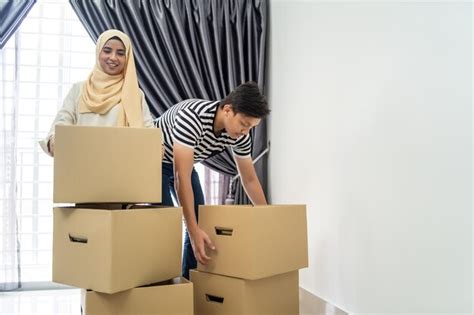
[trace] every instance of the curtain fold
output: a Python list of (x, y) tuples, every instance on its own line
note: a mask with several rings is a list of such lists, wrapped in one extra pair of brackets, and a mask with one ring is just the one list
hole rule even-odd
[(21, 23), (36, 2), (36, 0), (25, 0), (21, 1), (17, 0), (0, 0), (0, 49), (2, 49), (8, 40), (15, 32), (21, 24)]
[[(115, 28), (127, 33), (131, 38), (133, 43), (140, 86), (143, 90), (153, 116), (158, 117), (174, 104), (186, 98), (199, 98), (211, 100), (221, 100), (237, 86), (247, 81), (256, 81), (263, 91), (265, 84), (265, 56), (267, 24), (267, 0), (210, 0), (206, 1), (188, 0), (159, 0), (155, 1), (141, 0), (110, 0), (104, 1), (70, 0), (71, 5), (92, 38), (96, 40), (99, 34), (108, 29)], [(237, 172), (232, 152), (228, 150), (207, 160), (202, 164), (225, 175), (234, 176)], [(252, 156), (256, 156), (266, 148), (266, 123), (264, 121), (251, 133), (254, 141)], [(266, 192), (266, 160), (257, 164), (257, 172)], [(249, 203), (241, 189), (235, 203)]]

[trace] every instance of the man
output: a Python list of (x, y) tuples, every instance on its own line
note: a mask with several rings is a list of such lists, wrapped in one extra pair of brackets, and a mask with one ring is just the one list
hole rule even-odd
[(197, 173), (194, 168), (194, 164), (221, 152), (227, 147), (231, 147), (245, 191), (254, 205), (263, 205), (267, 204), (261, 185), (257, 177), (251, 157), (252, 142), (249, 132), (254, 127), (270, 112), (265, 98), (261, 93), (256, 83), (248, 82), (239, 86), (224, 99), (220, 101), (210, 101), (195, 99), (185, 100), (168, 109), (156, 122), (157, 127), (162, 129), (164, 141), (163, 176), (163, 204), (173, 206), (171, 194), (178, 200), (183, 209), (183, 213), (187, 229), (184, 242), (182, 271), (184, 277), (189, 278), (189, 270), (197, 266), (196, 258), (201, 264), (206, 264), (210, 258), (206, 253), (206, 248), (216, 250), (209, 237), (197, 224), (198, 216), (198, 206), (204, 203), (204, 197)]

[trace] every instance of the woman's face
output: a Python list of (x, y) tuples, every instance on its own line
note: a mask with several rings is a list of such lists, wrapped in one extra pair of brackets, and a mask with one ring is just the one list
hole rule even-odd
[(126, 53), (124, 44), (120, 40), (116, 39), (109, 39), (105, 44), (100, 52), (99, 57), (99, 61), (100, 65), (104, 72), (110, 75), (116, 75), (122, 73), (124, 69), (126, 61)]

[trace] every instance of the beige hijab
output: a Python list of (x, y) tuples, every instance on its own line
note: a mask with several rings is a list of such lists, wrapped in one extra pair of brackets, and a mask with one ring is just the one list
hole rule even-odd
[[(133, 52), (131, 42), (128, 36), (120, 31), (116, 30), (108, 30), (101, 34), (97, 40), (96, 51), (96, 63), (91, 73), (83, 86), (79, 106), (79, 112), (82, 113), (94, 112), (92, 113), (105, 114), (116, 105), (120, 107), (118, 114), (117, 126), (143, 127), (143, 120), (140, 89), (139, 90)], [(108, 40), (114, 36), (118, 37), (123, 42), (126, 52), (126, 64), (122, 73), (117, 75), (110, 75), (104, 72), (99, 63), (99, 55), (103, 47)]]

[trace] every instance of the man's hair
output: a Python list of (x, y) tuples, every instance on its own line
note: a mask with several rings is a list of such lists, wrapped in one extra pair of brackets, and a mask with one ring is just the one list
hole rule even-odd
[(258, 86), (255, 82), (250, 81), (240, 85), (236, 88), (225, 98), (220, 102), (220, 108), (227, 104), (232, 105), (233, 110), (235, 114), (240, 113), (251, 117), (258, 118), (262, 118), (268, 115), (270, 112), (265, 96), (261, 93)]

